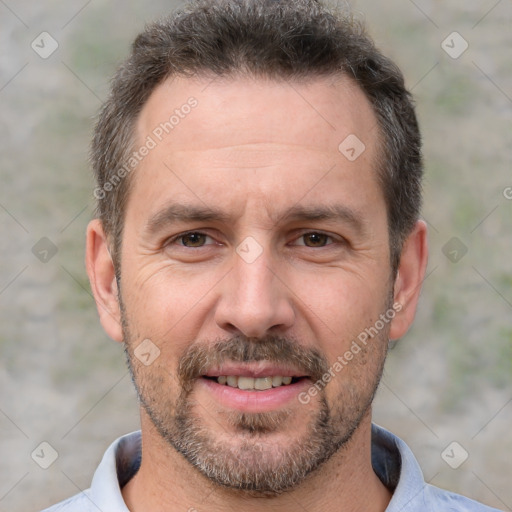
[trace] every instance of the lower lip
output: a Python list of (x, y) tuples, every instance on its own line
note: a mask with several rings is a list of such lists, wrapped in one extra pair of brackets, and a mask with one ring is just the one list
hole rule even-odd
[(276, 410), (288, 404), (295, 399), (298, 403), (298, 396), (300, 392), (306, 390), (310, 385), (310, 379), (303, 379), (294, 383), (260, 391), (254, 391), (244, 390), (226, 385), (217, 383), (216, 381), (204, 378), (200, 378), (197, 383), (202, 387), (207, 389), (222, 406), (229, 408), (236, 409), (243, 412), (267, 412)]

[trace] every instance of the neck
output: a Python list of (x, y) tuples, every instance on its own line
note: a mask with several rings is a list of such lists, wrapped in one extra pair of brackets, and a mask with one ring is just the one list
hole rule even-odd
[(269, 511), (296, 512), (298, 503), (309, 512), (341, 511), (348, 512), (384, 512), (391, 498), (391, 494), (374, 473), (371, 463), (371, 413), (369, 412), (349, 442), (296, 488), (272, 498), (256, 498), (234, 490), (222, 488), (212, 483), (161, 438), (148, 418), (142, 412), (142, 442), (143, 450), (141, 467), (138, 472), (122, 490), (124, 500), (131, 512), (150, 510), (157, 512), (172, 512), (182, 510), (207, 510), (211, 512), (230, 510), (243, 510), (247, 512), (265, 512)]

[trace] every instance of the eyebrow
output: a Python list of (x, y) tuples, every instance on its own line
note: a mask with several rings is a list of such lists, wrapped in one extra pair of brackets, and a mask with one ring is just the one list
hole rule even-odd
[(155, 234), (168, 225), (179, 222), (210, 222), (214, 221), (221, 222), (227, 222), (231, 218), (220, 210), (204, 206), (197, 206), (174, 203), (169, 205), (149, 218), (146, 224), (146, 231), (151, 234)]
[(336, 204), (331, 205), (313, 206), (307, 206), (297, 205), (291, 208), (282, 215), (276, 223), (299, 221), (309, 222), (322, 221), (341, 221), (351, 226), (358, 234), (364, 234), (366, 230), (366, 224), (360, 214), (354, 210), (344, 205)]
[[(355, 210), (343, 205), (335, 204), (333, 205), (311, 206), (296, 205), (274, 219), (274, 225), (290, 222), (341, 221), (349, 225), (359, 234), (363, 234), (366, 230), (366, 225), (361, 216)], [(173, 203), (151, 216), (146, 224), (145, 229), (149, 234), (155, 234), (170, 224), (181, 222), (214, 222), (227, 223), (234, 218), (219, 209), (202, 206)]]

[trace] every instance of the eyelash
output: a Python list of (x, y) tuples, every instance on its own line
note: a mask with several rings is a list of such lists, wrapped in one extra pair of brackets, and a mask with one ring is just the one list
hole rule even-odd
[[(167, 241), (166, 244), (167, 245), (173, 244), (178, 241), (183, 241), (184, 238), (191, 235), (198, 235), (207, 237), (212, 239), (214, 238), (207, 234), (200, 231), (189, 231), (184, 233), (183, 233), (176, 236)], [(180, 244), (181, 247), (188, 247), (183, 244)], [(196, 247), (190, 247), (193, 248), (200, 248), (205, 246), (203, 245), (204, 246)]]
[[(320, 231), (309, 231), (303, 233), (298, 237), (293, 240), (295, 241), (305, 237), (309, 235), (318, 235), (327, 237), (331, 242), (326, 244), (319, 247), (310, 247), (305, 244), (301, 244), (298, 246), (309, 248), (323, 248), (327, 247), (336, 243), (345, 243), (345, 239), (336, 239), (333, 235)], [(201, 231), (189, 231), (175, 236), (165, 242), (165, 245), (171, 245), (181, 240), (183, 242), (184, 237), (191, 235), (198, 235), (207, 237), (213, 239), (210, 235)], [(181, 243), (180, 246), (181, 247), (192, 249), (199, 249), (205, 247), (205, 244), (197, 247), (189, 247)], [(209, 245), (215, 245), (213, 244), (206, 244)]]

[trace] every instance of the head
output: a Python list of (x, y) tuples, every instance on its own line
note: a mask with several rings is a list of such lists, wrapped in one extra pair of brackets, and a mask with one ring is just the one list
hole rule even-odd
[(375, 171), (386, 201), (392, 270), (397, 270), (402, 245), (418, 218), (421, 207), (421, 190), (422, 168), (420, 134), (411, 97), (404, 85), (402, 73), (392, 61), (380, 53), (366, 33), (363, 24), (352, 18), (349, 13), (334, 13), (315, 0), (283, 1), (267, 0), (262, 2), (250, 1), (192, 2), (187, 10), (148, 27), (134, 42), (131, 55), (114, 76), (111, 94), (105, 103), (95, 130), (91, 153), (96, 182), (97, 213), (109, 238), (112, 256), (117, 263), (121, 247), (126, 204), (133, 175), (139, 158), (129, 161), (138, 148), (135, 125), (140, 113), (155, 88), (167, 78), (179, 76), (241, 77), (248, 76), (277, 80), (300, 81), (315, 77), (348, 77), (362, 90), (372, 107), (378, 126), (374, 134), (379, 138), (380, 152)]
[(110, 337), (123, 342), (142, 407), (143, 424), (214, 483), (252, 493), (274, 495), (298, 484), (348, 446), (361, 424), (369, 421), (370, 406), (381, 375), (389, 339), (401, 337), (412, 321), (426, 262), (425, 225), (418, 221), (421, 198), (420, 138), (414, 110), (399, 69), (377, 50), (359, 23), (312, 0), (287, 1), (198, 1), (170, 18), (148, 27), (135, 41), (131, 55), (115, 76), (111, 94), (101, 113), (94, 136), (92, 158), (97, 180), (98, 218), (89, 226), (87, 266), (102, 323)]

